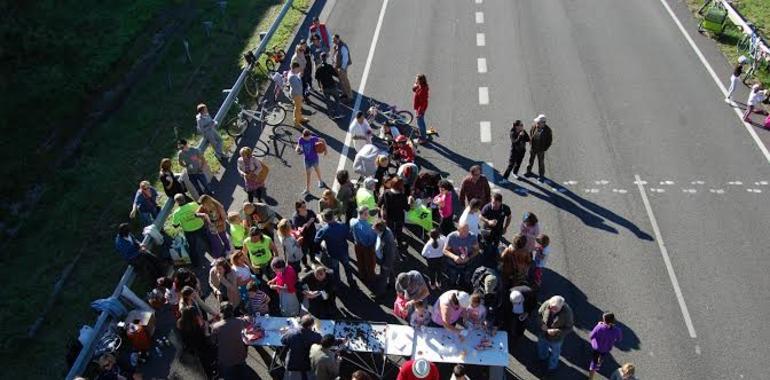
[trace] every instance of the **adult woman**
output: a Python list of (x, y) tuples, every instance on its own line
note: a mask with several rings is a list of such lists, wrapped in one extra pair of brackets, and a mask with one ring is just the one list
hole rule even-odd
[(243, 147), (240, 151), (240, 156), (237, 161), (237, 169), (244, 181), (244, 188), (247, 193), (248, 202), (253, 202), (255, 198), (260, 202), (263, 202), (266, 194), (265, 181), (260, 181), (259, 174), (263, 168), (262, 164), (259, 160), (253, 153), (252, 149), (248, 147)]
[(463, 311), (470, 306), (470, 298), (469, 294), (463, 291), (453, 290), (449, 290), (441, 295), (435, 302), (432, 317), (432, 325), (439, 327), (443, 327), (451, 331), (456, 332), (460, 331), (456, 326), (461, 319)]
[(416, 120), (420, 133), (420, 138), (419, 140), (420, 144), (424, 144), (427, 140), (428, 136), (425, 120), (425, 113), (428, 107), (429, 89), (426, 77), (424, 74), (418, 74), (412, 88), (413, 94), (413, 107), (415, 112)]
[(336, 293), (333, 279), (328, 276), (328, 269), (322, 264), (313, 265), (312, 272), (306, 274), (301, 278), (299, 287), (302, 289), (303, 301), (308, 312), (318, 318), (329, 318), (333, 317), (336, 309), (335, 303)]
[(253, 273), (260, 277), (271, 261), (276, 255), (276, 248), (271, 238), (263, 234), (261, 229), (256, 227), (252, 227), (249, 232), (249, 238), (244, 241), (243, 252), (247, 257), (248, 261)]
[(507, 289), (513, 286), (530, 283), (529, 278), (529, 270), (532, 263), (532, 257), (531, 250), (528, 249), (528, 237), (521, 235), (516, 235), (513, 239), (513, 243), (504, 249), (500, 257), (500, 272), (502, 276), (504, 288)]
[(292, 226), (289, 220), (284, 218), (278, 224), (277, 228), (278, 228), (277, 240), (280, 248), (279, 250), (283, 252), (285, 261), (294, 269), (296, 273), (300, 273), (300, 263), (303, 257), (302, 249), (297, 241), (292, 234)]
[(319, 200), (319, 212), (323, 212), (326, 209), (331, 209), (334, 213), (338, 219), (341, 214), (339, 204), (334, 193), (331, 189), (327, 189), (323, 191), (322, 196)]
[(153, 223), (160, 210), (157, 201), (157, 192), (148, 181), (141, 181), (134, 197), (132, 209), (130, 213), (130, 218), (136, 218), (138, 215), (142, 226), (146, 226)]
[(236, 283), (241, 300), (245, 300), (247, 296), (247, 286), (252, 279), (252, 275), (246, 256), (242, 250), (236, 251), (231, 255), (230, 260), (231, 268), (235, 274)]
[(459, 219), (459, 224), (467, 224), (471, 233), (478, 236), (480, 232), (481, 226), (481, 221), (486, 221), (481, 215), (480, 209), (481, 207), (481, 200), (474, 198), (469, 203), (461, 215)]
[(376, 159), (377, 167), (374, 175), (374, 179), (376, 180), (374, 191), (375, 196), (379, 195), (381, 186), (385, 183), (385, 176), (388, 172), (390, 165), (390, 158), (386, 155), (379, 155)]
[(442, 235), (446, 236), (455, 230), (455, 227), (453, 219), (453, 196), (454, 190), (452, 184), (446, 180), (441, 180), (439, 183), (439, 194), (434, 197), (433, 201), (438, 207), (438, 212), (440, 219), (439, 229)]
[(208, 327), (205, 320), (196, 309), (190, 306), (181, 307), (181, 316), (177, 321), (177, 326), (183, 345), (183, 350), (198, 357), (207, 375), (212, 379), (215, 372), (214, 355), (213, 348), (208, 337)]
[(405, 220), (405, 212), (409, 210), (409, 202), (408, 197), (404, 191), (404, 183), (402, 179), (398, 177), (393, 177), (388, 181), (387, 190), (383, 192), (378, 202), (382, 215), (382, 219), (385, 220), (388, 227), (394, 234), (397, 242), (402, 243), (402, 232)]
[(269, 287), (278, 293), (281, 314), (286, 317), (299, 315), (300, 307), (296, 292), (297, 274), (291, 266), (287, 266), (284, 258), (276, 257), (271, 261), (271, 267), (276, 276), (268, 282)]
[(300, 233), (301, 238), (298, 240), (303, 251), (302, 263), (309, 268), (308, 257), (316, 252), (314, 240), (316, 233), (316, 224), (318, 220), (316, 215), (313, 211), (308, 209), (305, 201), (302, 200), (295, 202), (295, 212), (292, 218), (292, 224)]
[(180, 182), (178, 177), (172, 172), (172, 161), (168, 158), (163, 158), (160, 163), (159, 178), (163, 186), (165, 194), (169, 199), (173, 199), (176, 194), (186, 194), (186, 187)]
[(235, 307), (239, 306), (241, 299), (237, 282), (237, 274), (232, 269), (225, 258), (216, 258), (212, 264), (209, 274), (209, 284), (218, 301), (228, 301)]
[(215, 199), (209, 195), (204, 194), (199, 199), (200, 206), (197, 211), (197, 216), (203, 218), (206, 222), (211, 252), (210, 252), (214, 258), (224, 257), (231, 248), (227, 232), (226, 220), (227, 216), (223, 205)]

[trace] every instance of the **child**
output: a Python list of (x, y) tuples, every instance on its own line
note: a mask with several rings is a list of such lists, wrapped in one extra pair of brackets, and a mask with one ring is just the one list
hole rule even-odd
[(535, 265), (534, 272), (534, 281), (536, 286), (540, 289), (542, 282), (542, 274), (543, 270), (546, 266), (548, 256), (551, 252), (549, 247), (550, 241), (549, 235), (541, 234), (535, 238), (536, 243), (533, 252), (533, 260)]
[(471, 380), (466, 376), (466, 372), (464, 367), (462, 364), (458, 364), (454, 366), (452, 374), (450, 380)]
[(270, 288), (278, 292), (280, 309), (282, 316), (287, 317), (299, 315), (300, 307), (296, 292), (297, 274), (291, 266), (287, 266), (283, 258), (277, 257), (272, 259), (271, 267), (275, 274), (274, 278), (268, 281)]
[(248, 296), (246, 304), (246, 309), (249, 315), (261, 314), (268, 315), (270, 298), (266, 293), (260, 290), (255, 282), (250, 282), (248, 286), (247, 285)]
[(410, 326), (417, 328), (424, 326), (427, 326), (431, 319), (430, 316), (430, 312), (426, 308), (424, 303), (421, 299), (414, 302), (414, 310), (410, 318)]
[(404, 292), (400, 292), (396, 291), (396, 298), (394, 302), (393, 309), (394, 315), (403, 319), (407, 318), (408, 311), (407, 302), (408, 302), (404, 296)]
[(242, 218), (238, 212), (229, 212), (228, 215), (229, 231), (230, 241), (235, 250), (242, 250), (243, 242), (246, 237), (246, 230), (243, 224)]
[(485, 321), (487, 312), (486, 308), (483, 304), (481, 294), (475, 292), (470, 298), (470, 306), (466, 309), (464, 318), (467, 324), (472, 326), (475, 328), (480, 328)]
[(430, 238), (423, 247), (421, 254), (427, 261), (429, 285), (432, 290), (441, 287), (440, 281), (442, 269), (443, 257), (444, 257), (443, 252), (446, 241), (445, 237), (440, 235), (439, 230), (434, 228), (429, 233)]
[(169, 305), (177, 320), (180, 316), (179, 307), (179, 297), (177, 293), (173, 288), (172, 280), (166, 277), (159, 277), (156, 282), (156, 288), (152, 291), (163, 298), (165, 303)]
[(589, 335), (593, 352), (592, 353), (592, 359), (589, 365), (589, 379), (592, 379), (594, 375), (599, 369), (605, 356), (610, 352), (614, 345), (622, 340), (622, 331), (615, 324), (615, 317), (613, 313), (605, 313), (602, 317), (602, 321), (598, 322)]
[(520, 226), (520, 234), (526, 237), (526, 248), (530, 251), (534, 249), (535, 245), (535, 239), (540, 233), (540, 228), (539, 224), (538, 219), (534, 213), (529, 212), (525, 212), (523, 216), (523, 220)]

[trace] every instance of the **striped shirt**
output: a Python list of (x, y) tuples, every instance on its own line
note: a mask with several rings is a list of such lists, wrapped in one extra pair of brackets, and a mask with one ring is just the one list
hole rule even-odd
[(268, 314), (268, 304), (269, 298), (265, 292), (257, 290), (256, 294), (249, 293), (247, 304), (247, 309), (249, 314), (253, 315), (258, 313), (263, 314)]

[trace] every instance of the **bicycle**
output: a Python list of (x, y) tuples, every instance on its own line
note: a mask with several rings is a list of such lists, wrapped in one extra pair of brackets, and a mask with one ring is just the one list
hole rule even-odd
[[(276, 126), (282, 123), (285, 119), (287, 111), (282, 105), (277, 102), (268, 104), (267, 97), (262, 97), (260, 104), (259, 110), (251, 110), (241, 105), (237, 97), (234, 100), (234, 105), (238, 106), (237, 114), (228, 120), (225, 124), (225, 129), (228, 134), (235, 138), (240, 137), (253, 122), (258, 122), (272, 126)], [(224, 90), (225, 93), (232, 91), (230, 90)]]
[(748, 60), (748, 69), (745, 73), (742, 83), (746, 84), (755, 74), (759, 70), (767, 70), (768, 66), (769, 66), (767, 53), (763, 50), (761, 45), (762, 39), (750, 24), (751, 32), (745, 35), (736, 45), (736, 47), (738, 54), (745, 54)]
[[(263, 72), (266, 77), (271, 78), (278, 72), (286, 55), (285, 51), (275, 46), (270, 50), (265, 52), (266, 57), (264, 67), (262, 64), (257, 58), (252, 51), (249, 51), (243, 55), (245, 61), (249, 64)], [(248, 94), (255, 98), (259, 97), (259, 83), (257, 70), (251, 70), (245, 79), (244, 86)]]
[(410, 125), (414, 118), (413, 114), (406, 110), (398, 110), (396, 106), (392, 106), (384, 105), (385, 107), (376, 104), (369, 107), (367, 114), (367, 121), (371, 124), (377, 120), (379, 116), (383, 116), (386, 120), (386, 123), (401, 125)]

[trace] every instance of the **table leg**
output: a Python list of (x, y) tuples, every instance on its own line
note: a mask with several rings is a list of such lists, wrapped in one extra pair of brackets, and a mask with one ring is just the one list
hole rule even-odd
[(489, 368), (489, 379), (492, 380), (503, 380), (504, 378), (504, 367), (494, 366), (490, 367)]

